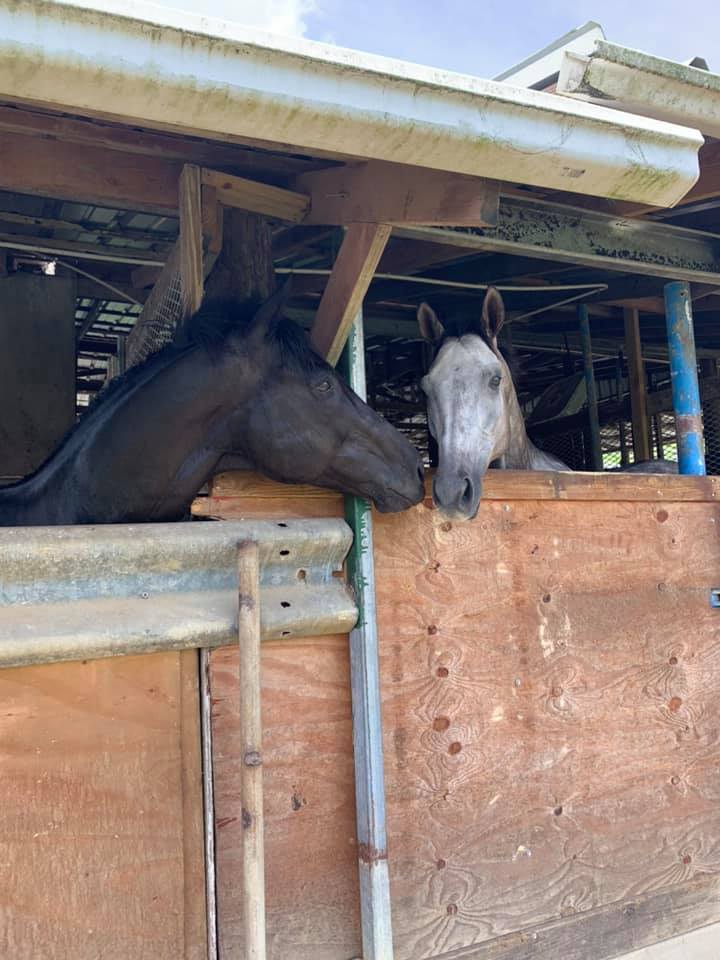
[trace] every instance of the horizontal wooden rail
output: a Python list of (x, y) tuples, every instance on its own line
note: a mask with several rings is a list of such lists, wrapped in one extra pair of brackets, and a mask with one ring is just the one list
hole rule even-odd
[[(484, 479), (482, 499), (494, 500), (661, 501), (720, 501), (720, 476), (697, 477), (674, 475), (651, 475), (614, 473), (514, 471), (490, 470)], [(330, 506), (335, 499), (341, 505), (342, 497), (325, 489), (306, 485), (284, 485), (248, 472), (219, 474), (212, 482), (209, 496), (196, 498), (192, 512), (198, 516), (227, 516), (234, 500), (246, 502), (250, 499), (279, 505), (279, 501), (285, 501), (288, 515), (292, 515), (292, 503), (301, 500), (319, 500)], [(426, 507), (431, 506), (432, 471), (426, 471)]]

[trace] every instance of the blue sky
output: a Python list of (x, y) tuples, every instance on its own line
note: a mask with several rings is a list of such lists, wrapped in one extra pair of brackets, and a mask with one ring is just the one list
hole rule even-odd
[(720, 0), (687, 0), (683, 3), (660, 0), (556, 0), (544, 4), (525, 0), (342, 0), (152, 0), (155, 4), (192, 10), (286, 34), (294, 34), (358, 49), (485, 77), (494, 75), (589, 19), (598, 21), (612, 41), (677, 61), (704, 55), (712, 71), (720, 73)]

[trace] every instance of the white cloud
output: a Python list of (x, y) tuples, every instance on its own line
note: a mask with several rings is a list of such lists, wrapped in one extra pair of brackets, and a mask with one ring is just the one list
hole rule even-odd
[(316, 9), (316, 0), (153, 0), (153, 3), (177, 9), (183, 9), (208, 16), (239, 23), (276, 34), (301, 36), (305, 34), (307, 28), (305, 17)]

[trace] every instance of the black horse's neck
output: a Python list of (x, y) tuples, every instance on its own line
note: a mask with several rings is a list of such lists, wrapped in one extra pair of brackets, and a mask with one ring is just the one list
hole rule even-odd
[[(0, 525), (29, 525), (122, 522), (175, 519), (185, 514), (195, 493), (210, 476), (218, 460), (230, 447), (228, 419), (242, 411), (243, 398), (254, 386), (245, 361), (243, 371), (235, 353), (231, 359), (215, 357), (200, 344), (167, 348), (110, 385), (51, 457), (29, 478), (0, 490)], [(237, 369), (225, 370), (231, 361)]]

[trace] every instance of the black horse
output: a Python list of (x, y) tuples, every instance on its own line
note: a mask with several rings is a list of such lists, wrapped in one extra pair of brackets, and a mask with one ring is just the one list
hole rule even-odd
[(226, 455), (240, 456), (246, 465), (278, 481), (315, 484), (370, 498), (381, 512), (400, 511), (420, 501), (424, 493), (420, 456), (409, 441), (355, 395), (328, 364), (312, 351), (302, 330), (282, 317), (282, 290), (261, 307), (220, 302), (201, 307), (178, 341), (111, 383), (54, 454), (33, 475), (0, 490), (0, 526), (166, 521), (183, 518), (199, 488), (215, 473)]

